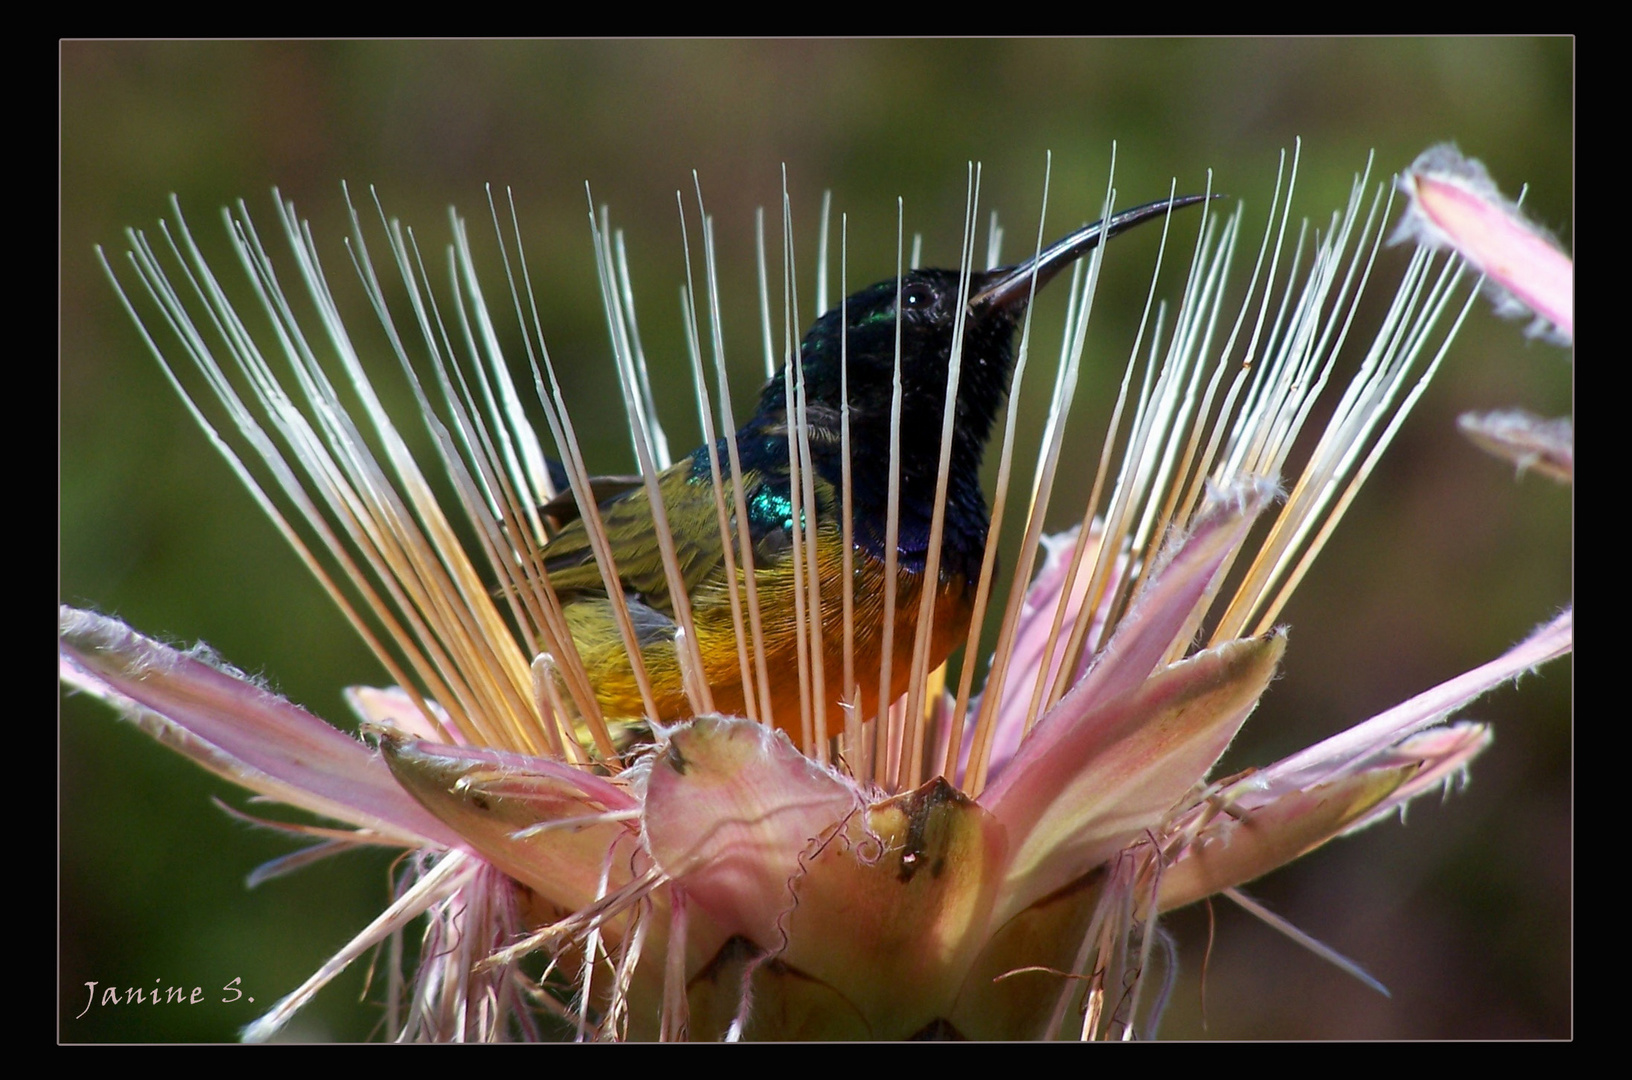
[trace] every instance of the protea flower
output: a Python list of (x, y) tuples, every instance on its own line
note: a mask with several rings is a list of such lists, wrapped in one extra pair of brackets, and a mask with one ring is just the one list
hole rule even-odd
[[(804, 745), (747, 718), (712, 716), (654, 730), (651, 749), (626, 750), (562, 689), (573, 659), (541, 650), (554, 601), (534, 563), (547, 528), (533, 511), (553, 493), (522, 388), (532, 382), (559, 449), (576, 456), (569, 411), (528, 310), (521, 261), (508, 262), (514, 313), (531, 335), (532, 379), (517, 380), (494, 324), (463, 224), (455, 220), (450, 290), (436, 302), (412, 236), (387, 222), (389, 256), (411, 297), (413, 322), (395, 325), (362, 229), (353, 234), (358, 268), (388, 331), (475, 542), (465, 541), (385, 409), (333, 303), (316, 243), (287, 204), (278, 209), (304, 291), (319, 311), (321, 336), (303, 329), (260, 235), (239, 216), (233, 239), (274, 326), (278, 361), (266, 358), (177, 219), (169, 271), (145, 236), (132, 234), (134, 275), (178, 345), (149, 342), (200, 422), (219, 404), (231, 421), (211, 434), (398, 683), (351, 693), (368, 743), (346, 736), (209, 657), (172, 650), (104, 617), (63, 609), (61, 659), (65, 681), (105, 698), (170, 745), (255, 791), (355, 829), (304, 828), (328, 851), (366, 842), (410, 851), (397, 896), (379, 919), (247, 1032), (266, 1038), (340, 969), (427, 919), (409, 989), (390, 995), (392, 1036), (474, 1040), (564, 1033), (581, 1038), (1125, 1038), (1148, 1031), (1160, 1005), (1157, 920), (1163, 912), (1236, 887), (1455, 778), (1490, 739), (1482, 725), (1444, 723), (1461, 704), (1570, 648), (1568, 613), (1507, 654), (1283, 761), (1237, 777), (1210, 773), (1272, 679), (1287, 644), (1277, 615), (1443, 358), (1471, 296), (1462, 264), (1419, 250), (1358, 364), (1338, 361), (1390, 211), (1391, 188), (1358, 177), (1349, 203), (1314, 240), (1289, 240), (1280, 194), (1246, 303), (1226, 311), (1223, 282), (1242, 226), (1240, 212), (1202, 226), (1173, 327), (1134, 347), (1091, 497), (1070, 533), (1042, 533), (1100, 263), (1087, 270), (1054, 380), (1054, 407), (1028, 495), (1011, 498), (1027, 525), (1012, 577), (1030, 585), (990, 604), (997, 644), (983, 665), (980, 614), (956, 678), (922, 671), (885, 722), (857, 716)], [(597, 238), (621, 382), (639, 440), (659, 444), (632, 316), (604, 224)], [(1012, 427), (1002, 442), (998, 506), (1010, 498)], [(701, 289), (713, 295), (711, 233), (704, 217)], [(209, 409), (189, 394), (182, 356), (208, 384)], [(700, 404), (709, 398), (696, 331), (692, 345)], [(1323, 393), (1334, 400), (1323, 432), (1310, 425)]]

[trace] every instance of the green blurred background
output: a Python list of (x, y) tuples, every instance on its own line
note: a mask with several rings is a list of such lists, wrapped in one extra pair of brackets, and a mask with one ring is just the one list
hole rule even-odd
[[(584, 181), (627, 233), (643, 335), (663, 402), (689, 403), (675, 295), (684, 273), (673, 195), (698, 171), (719, 238), (727, 350), (740, 403), (763, 374), (753, 287), (753, 208), (776, 214), (784, 162), (807, 284), (822, 190), (850, 215), (852, 288), (892, 272), (896, 196), (931, 265), (955, 263), (968, 160), (985, 163), (982, 206), (1002, 213), (1010, 260), (1034, 239), (1045, 150), (1054, 151), (1049, 237), (1097, 214), (1113, 139), (1122, 206), (1205, 184), (1247, 200), (1254, 242), (1269, 201), (1279, 149), (1305, 138), (1296, 207), (1322, 227), (1373, 148), (1380, 180), (1432, 143), (1453, 138), (1511, 193), (1530, 182), (1527, 206), (1573, 250), (1573, 40), (1507, 39), (1315, 40), (417, 43), (66, 43), (62, 46), (60, 596), (181, 644), (201, 640), (316, 713), (349, 725), (339, 689), (384, 676), (181, 408), (102, 279), (92, 245), (121, 246), (126, 225), (151, 228), (174, 191), (222, 272), (232, 271), (216, 208), (242, 196), (267, 232), (274, 184), (312, 221), (328, 270), (392, 401), (406, 400), (351, 276), (340, 182), (376, 186), (389, 212), (414, 226), (437, 271), (450, 203), (470, 215), (491, 298), (499, 288), (482, 184), (514, 186), (547, 337), (595, 469), (630, 468), (591, 261)], [(1564, 1037), (1572, 1032), (1571, 667), (1565, 662), (1481, 702), (1467, 714), (1498, 725), (1469, 790), (1329, 847), (1250, 889), (1278, 912), (1361, 963), (1394, 991), (1386, 1000), (1222, 902), (1201, 1005), (1208, 914), (1200, 908), (1170, 917), (1181, 969), (1161, 1034), (1170, 1038)], [(1261, 765), (1495, 655), (1572, 596), (1571, 493), (1504, 468), (1454, 435), (1458, 412), (1521, 404), (1550, 416), (1573, 410), (1570, 352), (1530, 340), (1479, 304), (1449, 361), (1283, 619), (1293, 628), (1285, 670), (1226, 762)], [(209, 800), (245, 798), (83, 700), (63, 699), (60, 724), (59, 1037), (66, 1041), (224, 1040), (321, 964), (386, 904), (391, 863), (386, 854), (346, 856), (248, 891), (243, 876), (291, 844), (231, 820)], [(1089, 349), (1096, 373), (1084, 389), (1071, 431), (1086, 475), (1146, 286), (1156, 238), (1133, 235), (1113, 247)], [(364, 1039), (382, 1014), (358, 964), (290, 1028), (296, 1039)], [(81, 1010), (86, 983), (201, 986), (206, 1005)], [(1372, 326), (1401, 257), (1390, 253), (1362, 317)], [(686, 404), (667, 413), (677, 453), (695, 443)], [(1079, 474), (1055, 498), (1061, 525), (1087, 489)], [(236, 977), (256, 1003), (220, 1004), (217, 989)], [(1189, 231), (1164, 280), (1181, 273)]]

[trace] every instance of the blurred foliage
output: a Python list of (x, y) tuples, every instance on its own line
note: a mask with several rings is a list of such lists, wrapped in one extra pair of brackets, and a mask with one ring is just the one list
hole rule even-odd
[[(61, 46), (60, 585), (62, 600), (118, 615), (145, 632), (183, 643), (204, 640), (302, 705), (346, 725), (339, 688), (384, 676), (184, 412), (102, 278), (92, 246), (120, 250), (125, 226), (152, 229), (172, 191), (222, 273), (235, 274), (216, 210), (242, 196), (273, 249), (272, 186), (308, 217), (359, 340), (398, 407), (409, 400), (355, 284), (345, 250), (344, 180), (367, 223), (373, 184), (387, 211), (411, 226), (439, 275), (450, 203), (468, 215), (493, 300), (501, 279), (482, 185), (514, 189), (545, 332), (595, 469), (630, 467), (591, 259), (584, 182), (627, 234), (642, 331), (662, 401), (690, 402), (676, 293), (685, 273), (673, 192), (691, 201), (695, 168), (718, 233), (726, 342), (739, 404), (763, 378), (754, 271), (753, 209), (767, 207), (774, 264), (783, 167), (792, 204), (805, 321), (821, 192), (847, 215), (851, 289), (893, 272), (897, 196), (930, 264), (955, 263), (968, 160), (983, 162), (981, 206), (1000, 210), (1011, 260), (1035, 240), (1045, 151), (1054, 151), (1047, 238), (1098, 214), (1113, 139), (1120, 206), (1206, 185), (1248, 201), (1253, 242), (1267, 209), (1280, 150), (1305, 139), (1295, 205), (1322, 229), (1373, 149), (1379, 182), (1435, 141), (1458, 141), (1572, 246), (1574, 41), (1555, 38), (1355, 40), (205, 43), (66, 42)], [(1363, 964), (1394, 991), (1379, 997), (1223, 902), (1201, 1007), (1206, 910), (1173, 916), (1181, 973), (1162, 1032), (1167, 1037), (1561, 1037), (1571, 1033), (1571, 668), (1566, 662), (1480, 703), (1470, 714), (1499, 724), (1467, 792), (1335, 845), (1252, 888), (1275, 909)], [(1286, 669), (1225, 764), (1265, 763), (1492, 656), (1570, 599), (1572, 588), (1571, 492), (1505, 470), (1454, 435), (1457, 412), (1519, 404), (1552, 416), (1573, 410), (1569, 353), (1530, 341), (1479, 304), (1440, 377), (1284, 617), (1293, 629)], [(387, 902), (389, 854), (347, 856), (246, 892), (242, 877), (290, 843), (227, 818), (209, 796), (244, 805), (241, 793), (155, 746), (91, 701), (64, 699), (60, 731), (59, 1038), (68, 1041), (225, 1040), (337, 950)], [(1131, 236), (1115, 246), (1095, 314), (1095, 369), (1072, 425), (1086, 473), (1142, 305), (1156, 238)], [(382, 1015), (360, 963), (300, 1018), (293, 1038), (363, 1039)], [(88, 980), (107, 986), (201, 985), (205, 1005), (82, 1009)], [(1374, 323), (1402, 256), (1386, 254), (1364, 316)], [(667, 414), (677, 454), (695, 439), (688, 405)], [(219, 1002), (233, 977), (256, 1002)], [(1061, 525), (1087, 486), (1057, 496)], [(1170, 249), (1166, 283), (1183, 272), (1183, 246)]]

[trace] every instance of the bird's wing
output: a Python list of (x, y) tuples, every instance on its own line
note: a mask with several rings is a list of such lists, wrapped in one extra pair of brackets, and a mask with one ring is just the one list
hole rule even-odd
[[(647, 605), (673, 617), (673, 607), (646, 488), (627, 488), (600, 504), (600, 514), (610, 545), (624, 594), (641, 597)], [(692, 458), (687, 458), (664, 472), (658, 479), (684, 585), (691, 595), (703, 581), (722, 572), (724, 557), (712, 485), (707, 479), (694, 479)], [(574, 595), (605, 595), (606, 591), (583, 520), (575, 516), (548, 543), (543, 552), (545, 568), (557, 593), (565, 600)]]
[[(558, 495), (539, 506), (540, 514), (551, 520), (552, 528), (561, 530), (569, 523), (581, 517), (581, 508), (562, 471), (563, 479), (557, 485)], [(643, 486), (643, 478), (638, 475), (590, 476), (588, 483), (593, 501), (598, 506), (602, 506)], [(553, 476), (559, 465), (553, 461), (548, 462)]]

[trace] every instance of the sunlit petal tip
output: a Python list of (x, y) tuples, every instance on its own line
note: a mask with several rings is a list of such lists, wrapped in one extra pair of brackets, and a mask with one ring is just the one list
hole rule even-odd
[(154, 737), (224, 777), (278, 801), (371, 830), (408, 846), (456, 846), (460, 839), (402, 792), (378, 754), (311, 714), (250, 681), (203, 650), (179, 651), (137, 633), (118, 620), (65, 606), (59, 609), (59, 673), (63, 683), (103, 699)]
[(1458, 427), (1468, 438), (1482, 449), (1513, 464), (1519, 474), (1532, 471), (1561, 483), (1571, 483), (1573, 479), (1573, 421), (1568, 417), (1545, 419), (1522, 410), (1507, 410), (1485, 413), (1467, 413), (1458, 418)]
[(1547, 232), (1527, 219), (1517, 206), (1502, 196), (1482, 162), (1466, 157), (1452, 144), (1442, 144), (1424, 151), (1400, 178), (1400, 189), (1410, 197), (1410, 208), (1394, 235), (1394, 242), (1410, 241), (1429, 246), (1453, 248), (1484, 275), (1498, 295), (1498, 309), (1505, 314), (1535, 313), (1536, 321), (1529, 331), (1568, 344), (1573, 341), (1573, 263)]
[(1162, 599), (1175, 603), (1197, 590), (1205, 590), (1218, 568), (1229, 555), (1240, 547), (1247, 531), (1257, 517), (1283, 494), (1279, 483), (1272, 478), (1250, 477), (1223, 486), (1208, 481), (1202, 507), (1189, 529), (1168, 539), (1155, 560), (1152, 583), (1136, 602), (1140, 606), (1148, 606)]
[(1207, 501), (1198, 530), (1204, 525), (1227, 523), (1230, 519), (1240, 517), (1252, 518), (1285, 493), (1278, 479), (1260, 476), (1254, 476), (1220, 486), (1209, 481), (1207, 485)]

